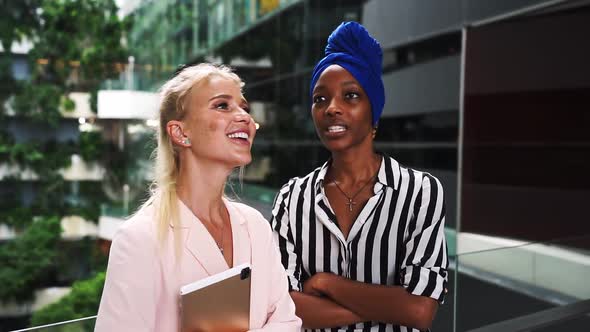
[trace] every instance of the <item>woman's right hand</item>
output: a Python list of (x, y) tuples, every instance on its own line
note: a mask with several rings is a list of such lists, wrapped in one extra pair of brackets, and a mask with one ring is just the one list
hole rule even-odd
[(306, 281), (303, 285), (303, 293), (306, 294), (315, 296), (320, 297), (325, 297), (325, 286), (334, 275), (330, 273), (321, 272), (314, 275)]

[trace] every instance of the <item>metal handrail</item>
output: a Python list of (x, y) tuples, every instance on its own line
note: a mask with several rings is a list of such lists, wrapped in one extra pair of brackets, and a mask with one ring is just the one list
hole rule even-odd
[(31, 327), (29, 328), (22, 329), (11, 331), (12, 332), (18, 332), (33, 331), (46, 328), (59, 326), (78, 322), (95, 319), (97, 318), (96, 314), (95, 316), (91, 316), (82, 318), (59, 322), (45, 325)]

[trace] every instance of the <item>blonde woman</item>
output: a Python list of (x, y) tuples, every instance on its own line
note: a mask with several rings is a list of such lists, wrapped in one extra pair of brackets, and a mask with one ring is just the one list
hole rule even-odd
[(294, 305), (288, 293), (287, 280), (267, 222), (259, 212), (243, 204), (228, 201), (223, 195), (225, 183), (233, 169), (246, 165), (251, 161), (251, 148), (256, 129), (241, 90), (243, 84), (239, 77), (226, 67), (208, 64), (201, 64), (183, 69), (162, 87), (156, 165), (156, 180), (152, 196), (136, 214), (122, 226), (114, 239), (110, 254), (106, 280), (96, 324), (96, 331), (179, 331), (179, 293), (181, 286), (245, 263), (252, 264), (250, 324), (251, 330), (270, 331), (298, 331), (302, 322), (296, 317)]

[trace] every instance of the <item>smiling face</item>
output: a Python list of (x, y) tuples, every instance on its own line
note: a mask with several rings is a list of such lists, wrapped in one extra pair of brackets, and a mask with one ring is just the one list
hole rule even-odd
[(210, 79), (192, 89), (187, 101), (188, 113), (182, 121), (182, 129), (185, 136), (190, 139), (190, 150), (197, 160), (218, 162), (226, 165), (231, 168), (247, 165), (252, 159), (250, 151), (256, 131), (255, 124), (250, 115), (248, 104), (242, 95), (240, 86), (234, 81), (220, 76), (213, 75)]
[(364, 147), (372, 149), (373, 134), (371, 108), (369, 99), (358, 81), (346, 70), (338, 65), (331, 65), (323, 71), (314, 88), (312, 98), (312, 115), (318, 135), (326, 148), (332, 152), (338, 152), (357, 147)]

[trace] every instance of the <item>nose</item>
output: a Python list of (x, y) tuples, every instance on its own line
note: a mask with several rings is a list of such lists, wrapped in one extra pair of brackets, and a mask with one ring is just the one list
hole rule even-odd
[(326, 115), (330, 116), (341, 115), (342, 113), (342, 111), (338, 103), (336, 98), (332, 98), (329, 105), (328, 106), (325, 111)]
[(240, 107), (239, 107), (237, 113), (236, 111), (235, 120), (237, 122), (243, 122), (247, 124), (249, 124), (252, 120), (252, 118), (250, 114)]

